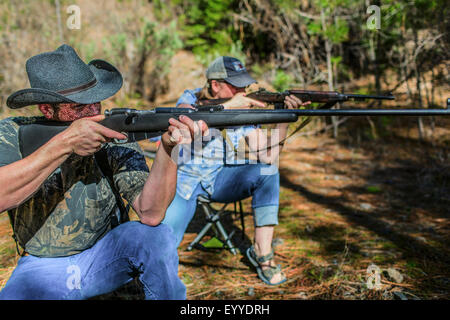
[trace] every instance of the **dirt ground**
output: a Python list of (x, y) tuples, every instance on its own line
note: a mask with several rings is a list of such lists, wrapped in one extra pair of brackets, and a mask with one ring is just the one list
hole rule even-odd
[[(411, 118), (407, 124), (403, 123), (388, 136), (375, 139), (352, 140), (344, 131), (337, 140), (328, 135), (310, 136), (303, 134), (289, 139), (282, 154), (280, 165), (281, 192), (280, 199), (279, 224), (276, 228), (274, 245), (277, 262), (281, 264), (288, 278), (288, 282), (276, 287), (270, 287), (261, 282), (245, 257), (244, 250), (250, 245), (254, 231), (249, 198), (243, 201), (245, 216), (245, 234), (242, 233), (239, 215), (230, 214), (223, 222), (228, 231), (236, 230), (232, 239), (240, 252), (234, 255), (227, 249), (195, 248), (191, 251), (185, 250), (205, 222), (202, 213), (198, 212), (189, 227), (179, 250), (180, 263), (179, 275), (187, 287), (188, 299), (428, 299), (450, 299), (450, 219), (450, 168), (449, 164), (450, 132), (448, 122), (438, 121), (433, 138), (420, 142), (415, 133), (414, 123)], [(7, 215), (3, 213), (0, 217), (0, 289), (6, 283), (18, 259)], [(134, 283), (100, 299), (137, 299), (143, 295)], [(365, 120), (354, 120), (356, 124), (348, 123), (349, 128), (366, 125)], [(378, 276), (380, 284), (373, 289), (368, 281)], [(226, 209), (233, 212), (233, 204)], [(143, 143), (145, 150), (150, 145)], [(203, 241), (210, 239), (209, 234)]]

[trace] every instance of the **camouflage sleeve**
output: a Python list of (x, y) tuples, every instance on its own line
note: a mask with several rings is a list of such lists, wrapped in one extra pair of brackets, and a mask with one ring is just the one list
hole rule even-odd
[(18, 139), (18, 126), (12, 121), (8, 119), (3, 119), (5, 120), (0, 120), (0, 166), (4, 166), (12, 163), (16, 161), (21, 160), (21, 156), (20, 151)]
[(129, 203), (133, 203), (136, 198), (143, 188), (149, 174), (149, 169), (146, 163), (145, 158), (141, 149), (137, 143), (128, 143), (123, 145), (111, 145), (110, 150), (110, 155), (111, 167), (114, 173), (114, 181), (119, 190), (122, 195)]

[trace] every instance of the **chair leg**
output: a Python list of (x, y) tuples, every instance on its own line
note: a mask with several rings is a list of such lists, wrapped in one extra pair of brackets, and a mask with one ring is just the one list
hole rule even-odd
[[(212, 210), (209, 206), (202, 203), (200, 203), (200, 207), (201, 206), (206, 217), (206, 220), (209, 221), (202, 229), (198, 234), (194, 240), (188, 245), (187, 250), (191, 251), (195, 245), (199, 243), (206, 234), (211, 227), (213, 227), (213, 220), (211, 219), (212, 215)], [(214, 230), (216, 234), (218, 233)]]
[(217, 220), (216, 223), (216, 225), (222, 235), (222, 236), (225, 240), (225, 242), (228, 247), (233, 254), (236, 255), (237, 252), (236, 249), (231, 241), (231, 236), (228, 235), (224, 228), (219, 220)]
[(213, 225), (213, 223), (212, 222), (208, 222), (205, 226), (198, 234), (194, 240), (188, 245), (187, 250), (190, 251), (192, 250), (195, 245), (201, 241), (208, 231)]
[(200, 242), (206, 234), (211, 227), (214, 231), (217, 237), (219, 237), (218, 231), (224, 240), (227, 247), (234, 255), (238, 253), (231, 240), (233, 233), (230, 235), (228, 235), (220, 221), (220, 216), (223, 212), (226, 206), (225, 204), (222, 209), (217, 212), (218, 213), (213, 214), (213, 209), (206, 204), (202, 203), (201, 202), (201, 206), (205, 214), (208, 222), (202, 229), (198, 234), (194, 240), (188, 245), (187, 250), (190, 251), (192, 250), (194, 246)]

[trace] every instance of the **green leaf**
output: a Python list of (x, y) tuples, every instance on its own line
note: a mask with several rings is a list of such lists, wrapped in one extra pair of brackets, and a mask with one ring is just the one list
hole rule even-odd
[(332, 64), (336, 64), (337, 65), (342, 61), (342, 57), (340, 56), (333, 56), (331, 59)]
[(315, 35), (321, 34), (322, 32), (322, 28), (320, 23), (312, 21), (313, 22), (308, 23), (307, 26), (308, 34)]

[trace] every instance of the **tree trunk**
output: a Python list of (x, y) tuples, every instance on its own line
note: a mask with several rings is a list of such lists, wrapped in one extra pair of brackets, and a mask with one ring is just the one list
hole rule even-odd
[[(422, 107), (422, 103), (421, 84), (421, 76), (419, 68), (417, 61), (417, 56), (414, 61), (414, 67), (416, 79), (416, 84), (417, 98), (419, 105), (418, 107)], [(425, 134), (424, 129), (422, 116), (417, 118), (418, 127), (419, 139), (423, 140)], [(419, 46), (418, 41), (418, 36), (417, 31), (418, 30), (414, 29), (414, 40), (416, 49)]]
[(61, 13), (60, 2), (59, 0), (55, 0), (56, 13), (57, 19), (58, 29), (59, 35), (59, 39), (60, 43), (64, 43), (63, 28), (62, 29)]
[[(334, 91), (333, 78), (333, 72), (331, 59), (332, 49), (332, 45), (329, 40), (324, 37), (325, 39), (326, 63), (327, 61), (327, 78), (328, 86), (330, 91)], [(338, 137), (338, 119), (336, 116), (332, 116), (331, 118), (333, 126), (333, 137), (336, 138)], [(321, 17), (322, 29), (325, 33), (326, 29), (326, 25), (324, 9), (322, 7), (321, 12)]]

